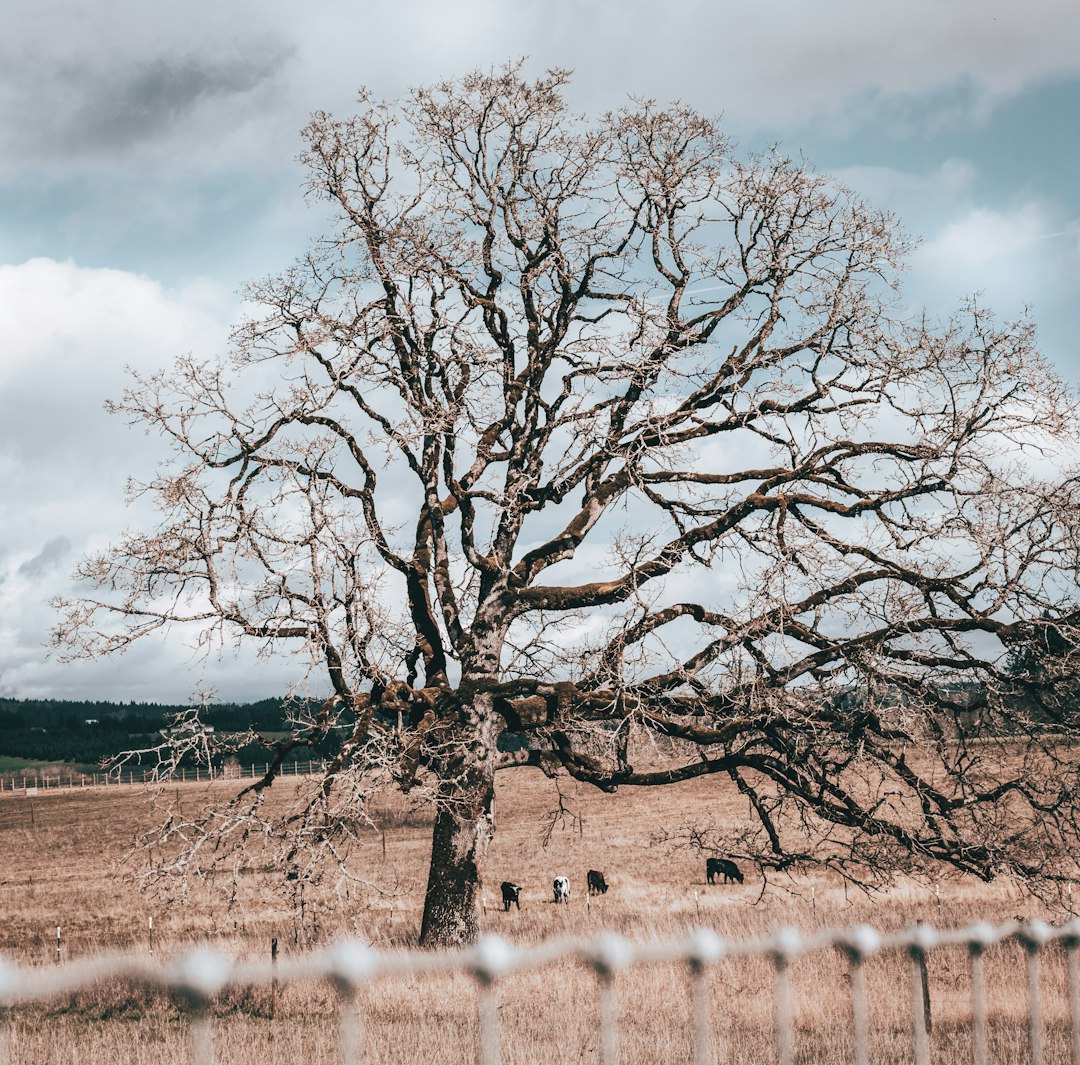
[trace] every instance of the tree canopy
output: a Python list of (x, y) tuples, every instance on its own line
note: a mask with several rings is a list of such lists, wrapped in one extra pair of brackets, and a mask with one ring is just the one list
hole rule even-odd
[[(237, 326), (228, 362), (183, 355), (168, 372), (138, 377), (113, 410), (171, 440), (175, 457), (138, 489), (158, 502), (161, 524), (83, 562), (80, 574), (104, 591), (63, 604), (55, 638), (71, 655), (108, 655), (157, 630), (186, 621), (204, 644), (249, 640), (268, 654), (296, 654), (299, 677), (320, 676), (331, 698), (270, 747), (280, 753), (336, 733), (342, 747), (302, 812), (261, 832), (307, 877), (323, 856), (343, 876), (372, 791), (391, 784), (431, 797), (436, 813), (423, 939), (457, 943), (475, 936), (483, 851), (494, 827), (493, 780), (498, 769), (529, 765), (609, 790), (722, 774), (747, 798), (746, 832), (725, 844), (766, 871), (826, 866), (864, 884), (934, 862), (987, 879), (1004, 872), (1041, 884), (1072, 874), (1077, 842), (1072, 720), (1035, 720), (1009, 693), (1006, 653), (1048, 615), (1062, 633), (1077, 625), (1077, 483), (1058, 458), (1076, 446), (1074, 400), (1037, 353), (1029, 321), (1001, 322), (973, 301), (940, 322), (905, 307), (896, 279), (911, 245), (895, 220), (803, 162), (774, 151), (740, 157), (712, 119), (683, 106), (638, 102), (593, 121), (568, 109), (560, 70), (530, 81), (513, 65), (379, 102), (364, 92), (355, 118), (316, 114), (304, 132), (310, 196), (332, 206), (334, 225), (289, 272), (252, 285), (253, 315)], [(276, 771), (199, 826), (241, 839)]]

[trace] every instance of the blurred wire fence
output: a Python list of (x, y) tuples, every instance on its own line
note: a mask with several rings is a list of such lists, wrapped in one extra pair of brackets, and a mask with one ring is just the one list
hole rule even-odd
[(1008, 940), (1021, 943), (1026, 955), (1027, 1033), (1031, 1065), (1045, 1065), (1045, 1034), (1041, 964), (1048, 951), (1065, 951), (1071, 1064), (1080, 1065), (1080, 918), (1058, 927), (1040, 923), (979, 924), (942, 932), (922, 923), (901, 932), (882, 934), (867, 925), (806, 935), (784, 928), (765, 938), (728, 941), (705, 929), (674, 941), (636, 944), (612, 934), (593, 939), (559, 938), (534, 946), (515, 946), (496, 936), (484, 936), (473, 948), (441, 952), (379, 952), (358, 941), (344, 941), (325, 951), (268, 962), (235, 962), (220, 954), (200, 949), (164, 965), (134, 954), (106, 955), (49, 967), (20, 967), (0, 960), (0, 1065), (11, 1065), (6, 1017), (10, 1008), (49, 1001), (87, 989), (100, 981), (117, 979), (171, 993), (185, 1004), (189, 1018), (189, 1063), (209, 1065), (214, 1061), (214, 998), (230, 987), (279, 986), (295, 980), (328, 980), (338, 992), (339, 1058), (343, 1065), (364, 1063), (364, 1019), (355, 992), (378, 979), (398, 975), (469, 974), (476, 983), (479, 1039), (475, 1059), (483, 1065), (500, 1062), (503, 1038), (498, 1009), (500, 982), (516, 972), (539, 969), (570, 959), (577, 960), (598, 984), (596, 1023), (598, 1058), (602, 1065), (614, 1065), (619, 1059), (619, 975), (632, 967), (662, 964), (684, 965), (689, 988), (687, 1025), (691, 1033), (694, 1065), (716, 1061), (710, 1039), (712, 1013), (707, 974), (730, 959), (762, 957), (772, 961), (775, 1035), (778, 1065), (795, 1065), (797, 1049), (789, 968), (796, 960), (819, 952), (840, 951), (848, 963), (854, 1065), (869, 1065), (869, 1007), (864, 965), (871, 957), (889, 952), (910, 967), (910, 1019), (916, 1065), (930, 1065), (930, 1017), (925, 958), (939, 948), (963, 948), (970, 968), (972, 1045), (975, 1065), (989, 1065), (987, 1000), (982, 958), (989, 947)]

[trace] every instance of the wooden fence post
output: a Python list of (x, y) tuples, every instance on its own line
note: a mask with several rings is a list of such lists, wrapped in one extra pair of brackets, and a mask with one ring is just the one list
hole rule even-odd
[[(932, 1034), (932, 1016), (927, 964), (925, 951), (920, 949), (917, 955), (922, 991), (925, 1030), (928, 1037)], [(925, 925), (924, 921), (920, 919), (916, 922), (919, 927)]]
[(271, 954), (272, 970), (271, 993), (271, 1019), (276, 1016), (278, 992), (277, 965), (278, 951), (278, 941), (275, 936), (271, 941)]

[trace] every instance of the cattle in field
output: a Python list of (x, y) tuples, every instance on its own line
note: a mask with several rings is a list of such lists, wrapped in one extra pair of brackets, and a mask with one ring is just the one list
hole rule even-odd
[(603, 873), (599, 871), (590, 869), (587, 873), (587, 879), (588, 895), (595, 895), (607, 893), (608, 887)]
[(718, 876), (723, 876), (723, 882), (736, 881), (741, 884), (744, 880), (744, 875), (736, 864), (728, 859), (711, 857), (707, 859), (706, 867), (707, 883), (712, 885)]
[(553, 882), (553, 900), (556, 904), (568, 902), (570, 897), (570, 885), (567, 876), (557, 876)]
[(504, 912), (508, 912), (512, 903), (520, 910), (520, 892), (523, 886), (509, 882), (503, 882), (501, 885), (501, 890)]

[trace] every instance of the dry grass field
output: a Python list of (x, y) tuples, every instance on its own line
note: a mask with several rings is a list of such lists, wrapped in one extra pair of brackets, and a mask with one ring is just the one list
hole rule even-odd
[[(703, 924), (732, 939), (755, 936), (789, 924), (803, 931), (868, 922), (886, 931), (924, 919), (941, 927), (1024, 916), (1059, 919), (1020, 900), (1015, 887), (943, 881), (939, 900), (927, 888), (899, 882), (889, 894), (869, 900), (823, 878), (792, 891), (761, 892), (761, 882), (706, 887), (703, 856), (650, 842), (660, 827), (672, 828), (698, 814), (735, 820), (743, 815), (742, 798), (716, 780), (609, 796), (570, 784), (566, 801), (583, 819), (556, 827), (546, 848), (539, 837), (556, 799), (552, 783), (530, 769), (499, 776), (497, 837), (488, 856), (485, 928), (525, 944), (563, 933), (588, 935), (610, 930), (637, 940), (673, 938)], [(171, 902), (143, 895), (127, 877), (139, 859), (125, 859), (133, 836), (148, 823), (147, 797), (137, 786), (0, 798), (1, 954), (25, 964), (54, 965), (58, 924), (67, 959), (118, 947), (148, 951), (147, 918), (154, 917), (155, 954), (167, 958), (200, 943), (235, 956), (268, 956), (272, 936), (286, 953), (357, 935), (378, 946), (411, 945), (418, 933), (429, 843), (425, 815), (390, 804), (384, 809), (385, 843), (373, 831), (362, 870), (371, 887), (324, 895), (302, 933), (273, 889), (273, 874), (255, 869), (245, 873), (232, 913), (225, 882), (198, 885), (185, 900)], [(14, 1011), (8, 1020), (12, 1063), (162, 1063), (182, 1059), (186, 1022), (178, 1005), (149, 992), (109, 984), (66, 1000)], [(477, 1042), (475, 988), (468, 977), (385, 980), (360, 994), (369, 1061), (451, 1063), (472, 1059)], [(268, 989), (229, 991), (216, 1006), (218, 1060), (237, 1065), (337, 1062), (335, 996), (327, 985), (284, 986), (273, 1009)], [(567, 961), (551, 969), (515, 976), (499, 986), (504, 1060), (512, 1064), (598, 1061), (595, 985), (590, 974)], [(628, 1063), (691, 1061), (689, 984), (683, 967), (659, 966), (619, 976), (622, 1061)], [(771, 964), (755, 959), (719, 963), (708, 974), (717, 1061), (750, 1064), (775, 1060)], [(837, 953), (802, 958), (792, 969), (800, 1065), (852, 1061), (851, 1015), (846, 963)], [(1011, 942), (989, 950), (986, 962), (993, 1062), (1026, 1062), (1026, 980), (1022, 950)], [(971, 1061), (970, 974), (964, 951), (933, 952), (929, 968), (934, 1013), (933, 1060), (942, 1065)], [(908, 959), (885, 955), (867, 965), (874, 1062), (911, 1062)], [(1063, 957), (1048, 951), (1043, 964), (1048, 1062), (1068, 1061)], [(524, 884), (521, 912), (503, 913), (497, 897), (503, 878)], [(612, 889), (585, 906), (585, 871), (602, 868)], [(558, 907), (550, 902), (551, 880), (563, 872), (572, 880), (572, 904)], [(188, 784), (179, 795), (185, 805), (206, 801), (208, 786)], [(278, 799), (300, 782), (275, 784)]]

